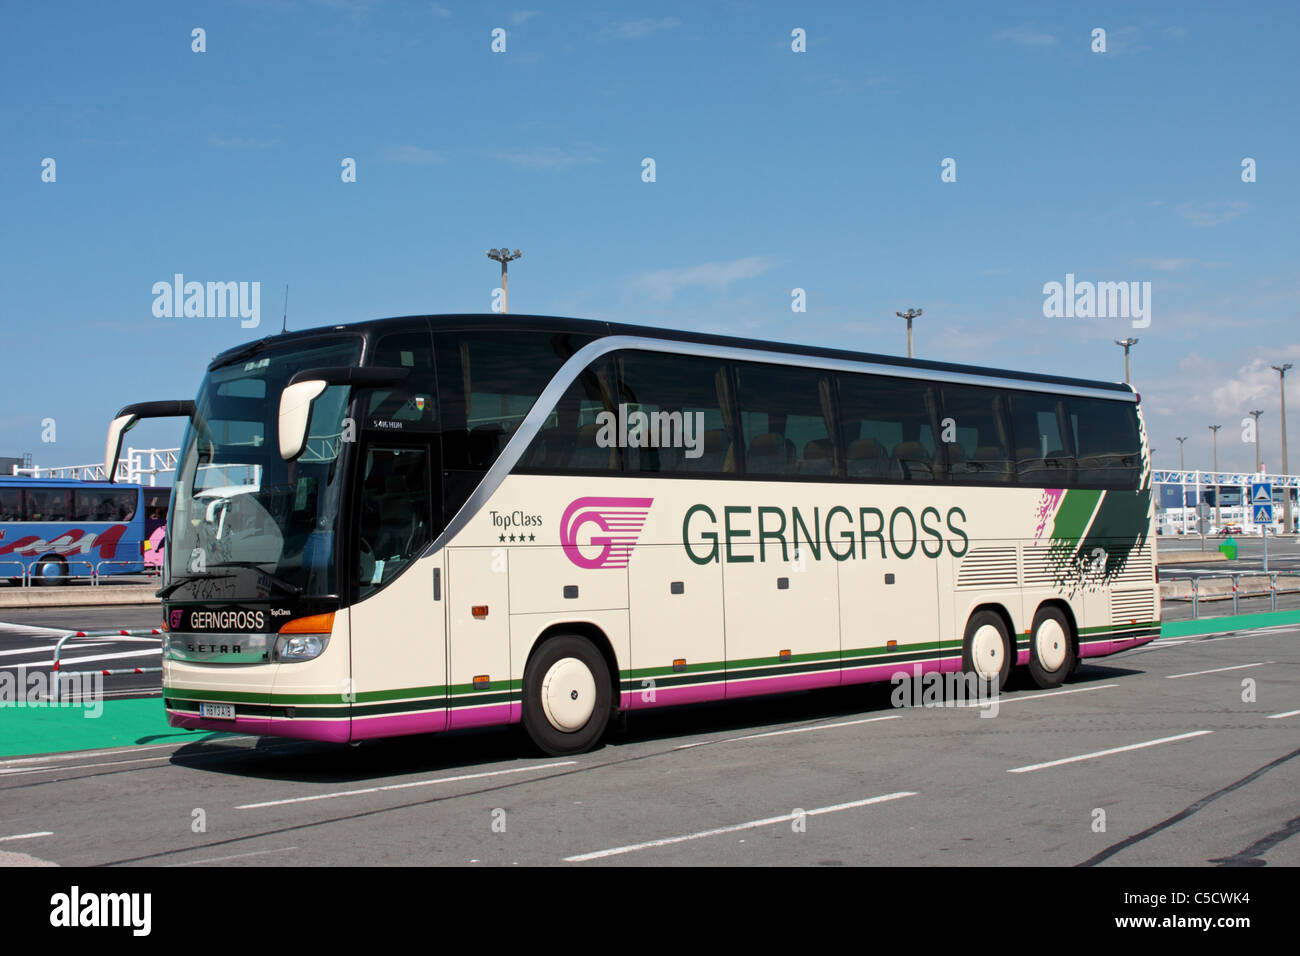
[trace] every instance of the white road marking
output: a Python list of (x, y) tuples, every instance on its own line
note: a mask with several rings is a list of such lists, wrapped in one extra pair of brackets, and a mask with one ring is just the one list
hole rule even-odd
[(17, 765), (36, 763), (47, 763), (53, 761), (66, 760), (87, 759), (93, 756), (106, 756), (124, 753), (138, 753), (144, 751), (172, 746), (173, 745), (144, 745), (136, 747), (121, 748), (91, 751), (80, 751), (64, 754), (25, 757), (0, 760), (0, 769)]
[(1166, 675), (1166, 679), (1174, 679), (1211, 674), (1263, 666), (1276, 663), (1277, 662), (1267, 661), (1212, 669), (1175, 675)]
[(0, 769), (0, 776), (9, 775), (20, 775), (39, 772), (60, 771), (69, 771), (83, 769), (95, 769), (103, 767), (170, 759), (168, 755), (159, 755), (154, 757), (131, 759), (133, 760), (106, 761), (92, 764), (53, 766), (43, 766), (23, 768)]
[(258, 851), (201, 860), (170, 864), (169, 867), (181, 867), (202, 865), (268, 854), (298, 850), (298, 846), (268, 850)]
[(1023, 773), (1120, 753), (1211, 734), (1214, 731), (1202, 730), (1179, 735), (1144, 742), (1042, 763), (1009, 769), (1008, 773)]
[[(33, 647), (5, 650), (0, 652), (0, 656), (14, 656), (23, 654), (40, 653), (47, 655), (51, 654), (53, 649), (51, 645), (42, 645)], [(83, 645), (78, 645), (78, 649), (106, 646), (113, 642), (104, 641)]]
[(962, 707), (983, 707), (990, 706), (996, 701), (998, 705), (1021, 701), (1048, 698), (1118, 687), (1118, 684), (1105, 684), (1065, 690), (1055, 690), (1025, 695), (1009, 696), (1000, 694), (995, 698), (990, 697), (982, 701), (966, 701), (943, 706)]
[(0, 837), (0, 842), (4, 842), (42, 837), (52, 835), (52, 831), (40, 831), (36, 832)]
[(1146, 646), (1146, 650), (1177, 646), (1187, 643), (1191, 643), (1191, 639), (1180, 639), (1178, 640), (1158, 640)]
[(12, 623), (0, 622), (0, 630), (11, 631), (20, 634), (26, 634), (56, 636), (61, 636), (68, 633), (70, 629), (65, 628), (63, 629), (25, 625)]
[(560, 762), (487, 772), (424, 780), (346, 791), (336, 792), (284, 799), (237, 806), (236, 810), (245, 810), (299, 803), (342, 797), (362, 795), (467, 780), (575, 765), (577, 761)]
[(837, 728), (893, 719), (897, 719), (902, 715), (894, 714), (890, 715), (828, 724), (803, 727), (771, 732), (760, 733), (731, 738), (726, 742), (742, 740), (748, 740)]
[(60, 662), (61, 667), (66, 664), (137, 657), (148, 656), (160, 656), (160, 650), (155, 648), (146, 650), (121, 652), (117, 653), (94, 655), (71, 658), (62, 658)]
[[(793, 821), (797, 816), (793, 813), (677, 836), (577, 855), (564, 858), (564, 862), (582, 862), (695, 840), (728, 833), (737, 832)], [(916, 792), (907, 791), (893, 793), (857, 801), (813, 809), (804, 812), (804, 816), (816, 816), (895, 800), (905, 797), (916, 795)]]
[(1272, 715), (1268, 715), (1268, 719), (1280, 719), (1300, 715), (1300, 710), (1289, 711)]

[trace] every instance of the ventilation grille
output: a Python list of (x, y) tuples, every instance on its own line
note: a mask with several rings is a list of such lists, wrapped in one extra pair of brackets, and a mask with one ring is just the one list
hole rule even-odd
[(1111, 624), (1117, 626), (1126, 626), (1132, 622), (1145, 623), (1153, 620), (1155, 613), (1154, 591), (1150, 588), (1140, 591), (1127, 591), (1111, 592)]
[(1017, 584), (1017, 547), (987, 547), (974, 549), (962, 559), (957, 579), (957, 587), (980, 587), (1013, 586)]
[(1131, 551), (1124, 570), (1113, 579), (1112, 583), (1116, 585), (1133, 585), (1144, 584), (1148, 585), (1153, 582), (1152, 553), (1149, 544), (1145, 544)]
[(1037, 547), (1027, 547), (1023, 549), (1024, 585), (1029, 586), (1050, 586), (1055, 584), (1055, 577), (1052, 564), (1049, 558), (1049, 548), (1045, 544)]

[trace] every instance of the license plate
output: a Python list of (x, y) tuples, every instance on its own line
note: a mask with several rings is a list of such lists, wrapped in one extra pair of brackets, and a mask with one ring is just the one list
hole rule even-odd
[(200, 703), (200, 717), (235, 720), (235, 708), (233, 704)]

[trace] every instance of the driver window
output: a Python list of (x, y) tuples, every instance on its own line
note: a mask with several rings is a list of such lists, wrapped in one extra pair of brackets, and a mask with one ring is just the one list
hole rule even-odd
[(359, 583), (362, 598), (383, 587), (420, 554), (429, 541), (431, 528), (428, 488), (428, 452), (423, 447), (371, 446), (366, 452), (361, 493), (360, 550)]

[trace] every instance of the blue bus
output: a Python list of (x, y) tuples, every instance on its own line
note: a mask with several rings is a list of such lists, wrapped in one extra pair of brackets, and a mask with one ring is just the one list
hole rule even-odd
[(0, 477), (0, 580), (7, 579), (13, 584), (62, 584), (74, 577), (116, 574), (139, 574), (146, 570), (146, 558), (154, 532), (165, 524), (171, 488), (63, 479)]

